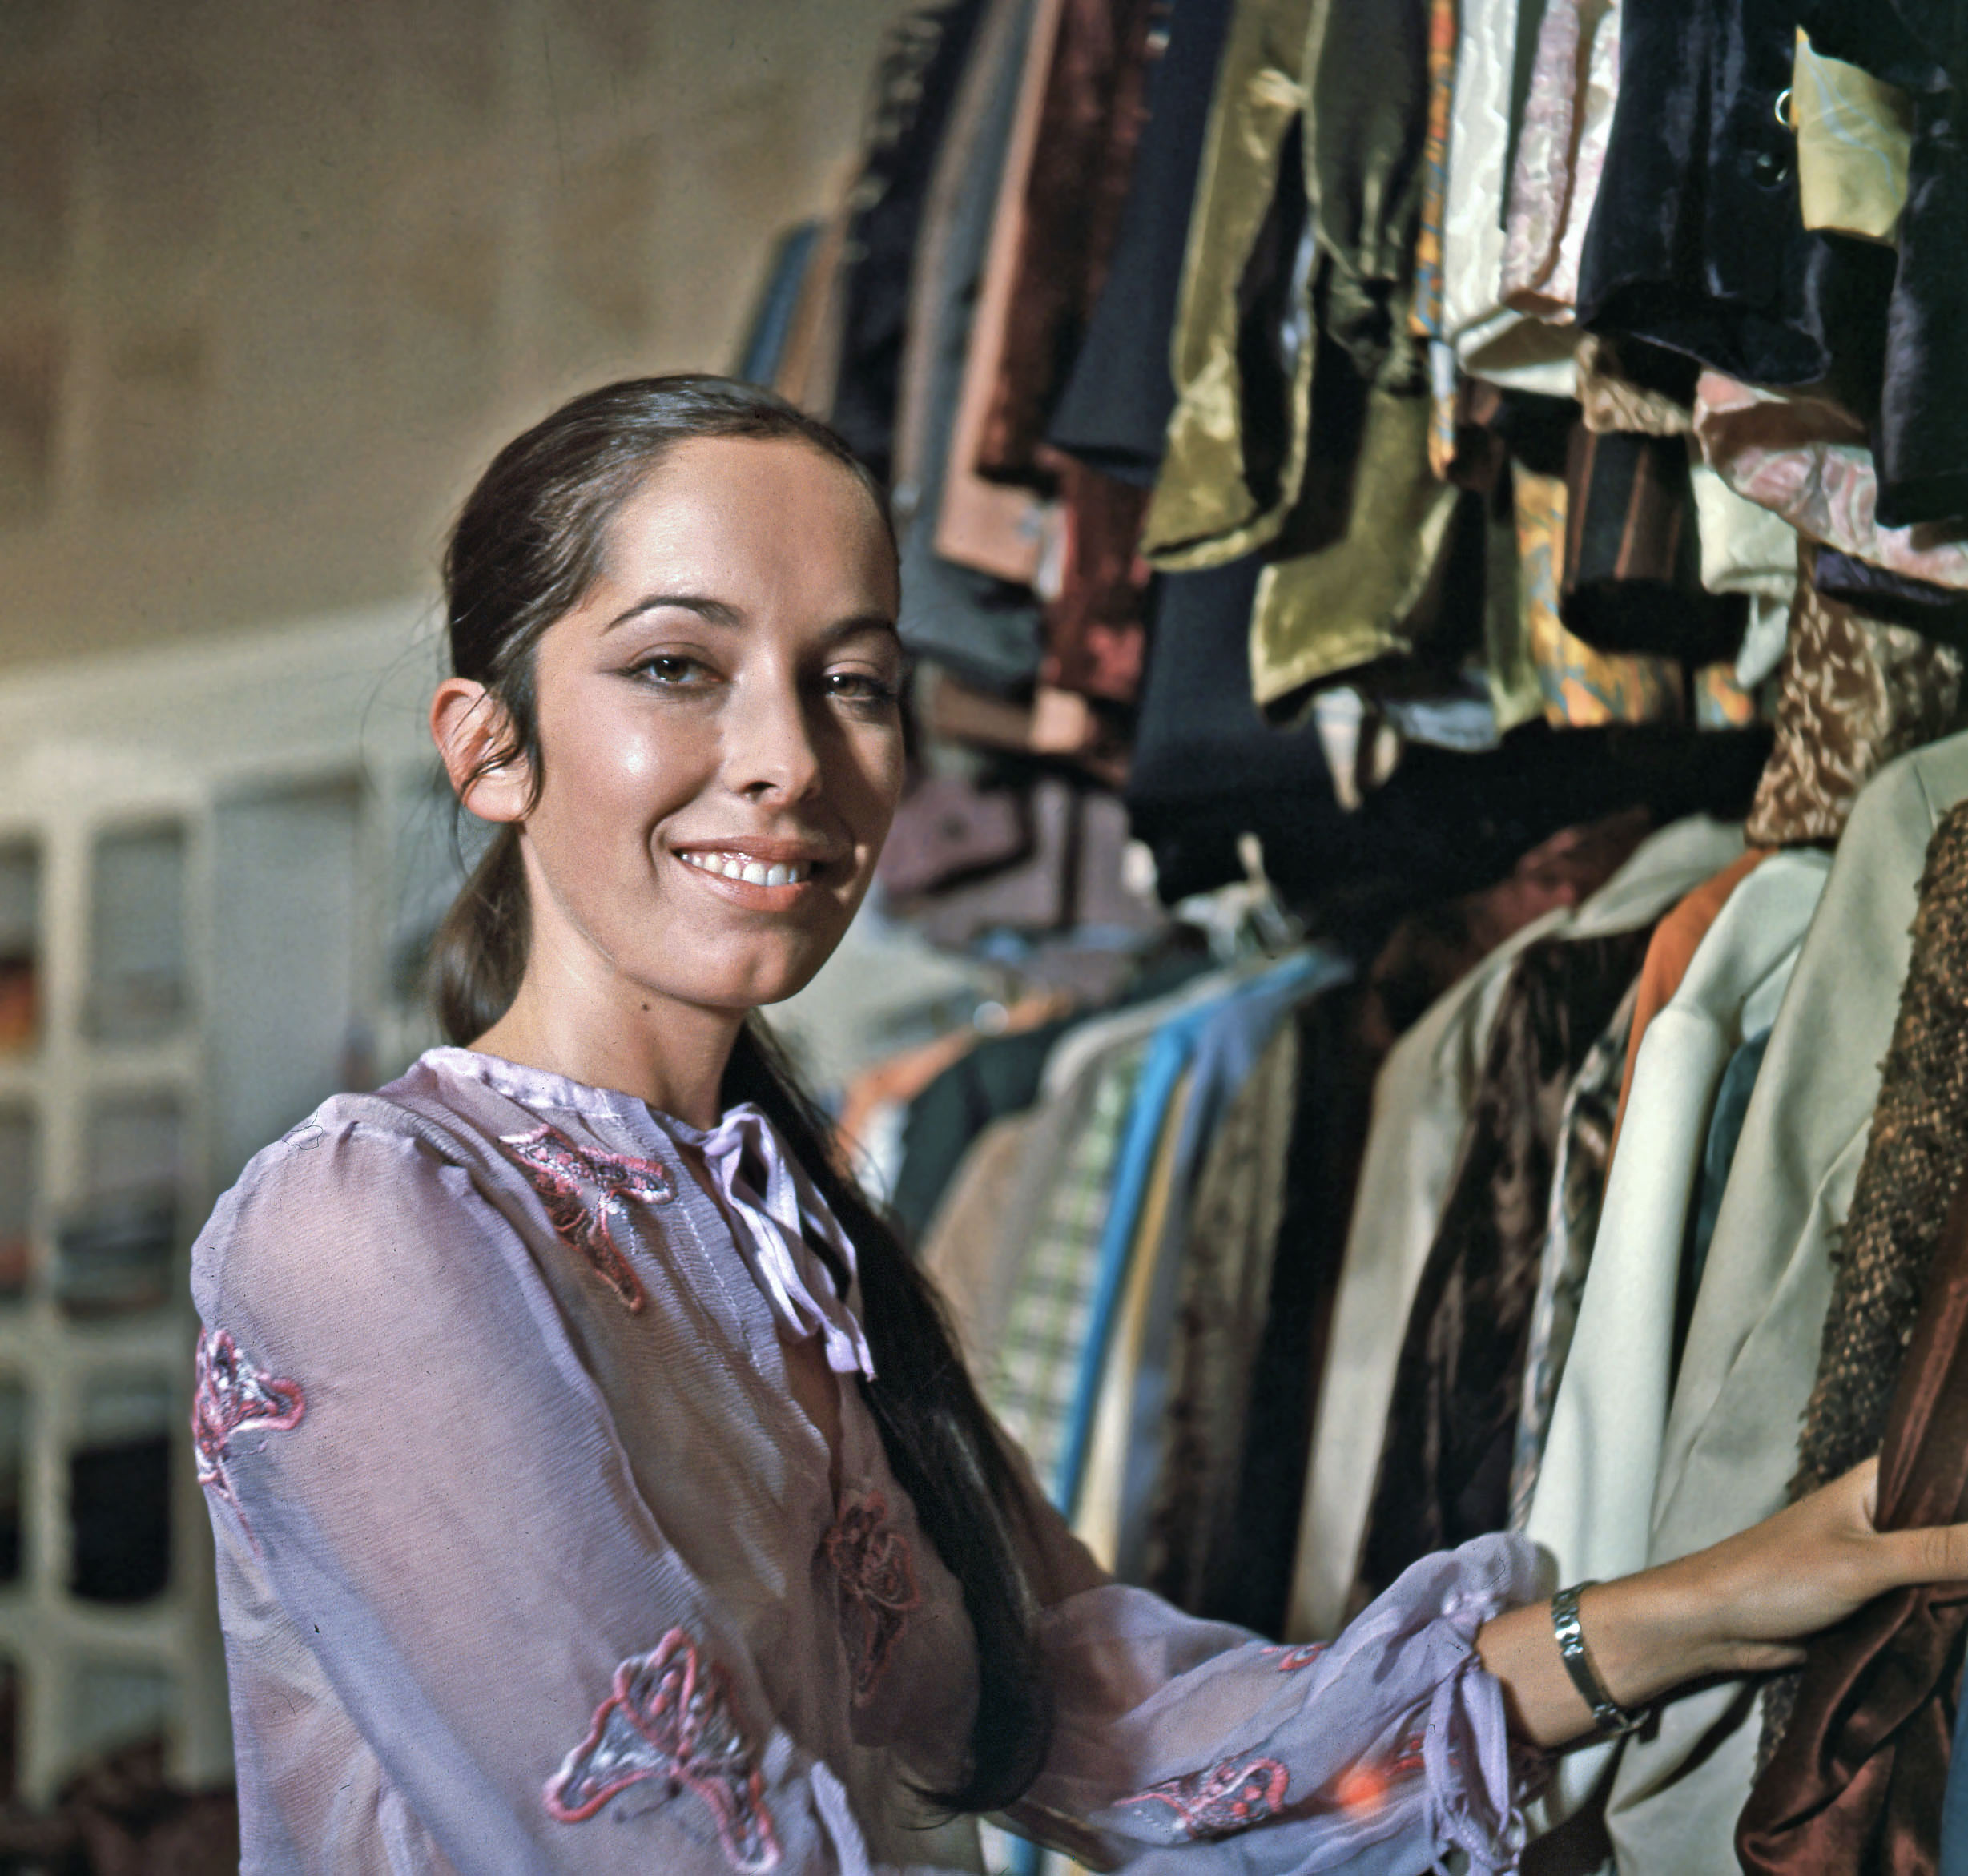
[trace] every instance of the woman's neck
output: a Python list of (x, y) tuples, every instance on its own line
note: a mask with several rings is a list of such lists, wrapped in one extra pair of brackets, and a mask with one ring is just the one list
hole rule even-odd
[(630, 999), (582, 992), (578, 986), (542, 984), (532, 966), (507, 1012), (471, 1045), (485, 1053), (588, 1085), (631, 1094), (663, 1113), (706, 1131), (715, 1127), (722, 1113), (721, 1090), (726, 1065), (745, 1012), (678, 1004), (650, 992)]

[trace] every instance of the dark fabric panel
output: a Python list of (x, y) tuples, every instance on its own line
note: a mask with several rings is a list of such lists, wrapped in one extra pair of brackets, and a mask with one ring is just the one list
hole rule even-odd
[(1961, 120), (1962, 87), (1968, 79), (1968, 37), (1954, 0), (1818, 0), (1802, 9), (1802, 21), (1817, 50), (1863, 67), (1913, 94), (1914, 121), (1906, 203), (1898, 230), (1897, 258), (1885, 338), (1876, 449), (1881, 478), (1877, 517), (1890, 527), (1955, 520), (1968, 514), (1968, 352), (1960, 341), (1968, 314), (1968, 139)]
[(937, 151), (988, 0), (940, 0), (905, 17), (891, 31), (876, 86), (875, 121), (848, 231), (848, 258), (843, 288), (842, 349), (831, 421), (884, 482), (889, 477), (912, 265)]
[(1209, 106), (1231, 7), (1229, 0), (1173, 0), (1169, 11), (1166, 44), (1151, 74), (1144, 128), (1104, 288), (1093, 308), (1073, 369), (1052, 416), (1048, 438), (1056, 446), (1112, 477), (1149, 488), (1161, 460), (1165, 427), (1175, 400), (1169, 364), (1173, 328)]
[(1422, 1555), (1507, 1526), (1512, 1443), (1565, 1093), (1641, 968), (1651, 936), (1651, 928), (1591, 939), (1551, 938), (1531, 946), (1515, 963), (1495, 1019), (1459, 1163), (1415, 1295), (1404, 1339), (1363, 1548), (1359, 1601), (1378, 1594)]
[(1682, 437), (1588, 431), (1581, 422), (1572, 430), (1567, 464), (1566, 561), (1561, 585), (1561, 617), (1568, 630), (1589, 644), (1612, 652), (1639, 652), (1681, 659), (1691, 667), (1733, 659), (1740, 646), (1748, 606), (1744, 596), (1712, 594), (1702, 586), (1698, 526), (1687, 445)]
[(1285, 1198), (1246, 1416), (1246, 1440), (1229, 1516), (1206, 1536), (1208, 1556), (1199, 1616), (1236, 1623), (1274, 1639), (1282, 1635), (1294, 1560), (1312, 1420), (1330, 1314), (1364, 1143), (1374, 1061), (1358, 1040), (1364, 986), (1350, 984), (1314, 1000), (1299, 1012), (1299, 1081)]
[(1801, 227), (1793, 135), (1777, 117), (1777, 100), (1790, 83), (1797, 10), (1785, 0), (1655, 0), (1622, 11), (1620, 86), (1604, 166), (1583, 252), (1578, 300), (1580, 320), (1596, 331), (1632, 334), (1754, 383), (1801, 385), (1836, 375), (1846, 401), (1868, 412), (1876, 405), (1886, 304), (1895, 267), (1891, 249), (1852, 238), (1808, 232)]

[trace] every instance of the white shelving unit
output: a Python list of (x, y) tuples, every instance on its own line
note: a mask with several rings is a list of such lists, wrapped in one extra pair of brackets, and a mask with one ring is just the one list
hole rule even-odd
[[(90, 1753), (162, 1730), (174, 1776), (195, 1785), (229, 1777), (231, 1754), (207, 1525), (187, 1435), (193, 1336), (186, 1252), (216, 1196), (254, 1151), (338, 1089), (385, 1079), (432, 1038), (408, 994), (413, 962), (457, 875), (422, 716), (439, 658), (433, 627), (412, 609), (388, 609), (136, 657), (74, 662), (0, 681), (0, 1035), (19, 1035), (20, 956), (32, 952), (33, 1037), (0, 1058), (0, 1689), (12, 1689), (18, 1795), (45, 1803)], [(117, 1493), (125, 1522), (91, 1519), (78, 1550), (77, 1494)]]

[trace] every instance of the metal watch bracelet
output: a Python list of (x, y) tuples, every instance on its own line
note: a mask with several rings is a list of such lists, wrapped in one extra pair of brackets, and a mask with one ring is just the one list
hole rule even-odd
[(1646, 1712), (1623, 1708), (1612, 1697), (1587, 1649), (1579, 1616), (1579, 1599), (1584, 1590), (1596, 1585), (1589, 1580), (1560, 1591), (1551, 1600), (1551, 1614), (1554, 1632), (1562, 1659), (1574, 1685), (1591, 1710), (1600, 1735), (1612, 1737), (1631, 1731), (1642, 1723)]

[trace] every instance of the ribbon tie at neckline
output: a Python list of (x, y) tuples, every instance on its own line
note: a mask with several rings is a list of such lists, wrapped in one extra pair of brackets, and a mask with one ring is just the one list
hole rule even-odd
[[(857, 1316), (835, 1290), (824, 1262), (809, 1242), (809, 1234), (836, 1253), (852, 1286), (857, 1274), (856, 1253), (827, 1205), (799, 1165), (785, 1151), (767, 1115), (748, 1101), (727, 1110), (715, 1129), (707, 1133), (677, 1124), (678, 1135), (702, 1153), (721, 1193), (746, 1230), (737, 1234), (739, 1252), (783, 1331), (795, 1340), (820, 1334), (828, 1367), (835, 1373), (874, 1375), (872, 1357)], [(764, 1171), (763, 1196), (755, 1190), (743, 1169), (748, 1148)]]

